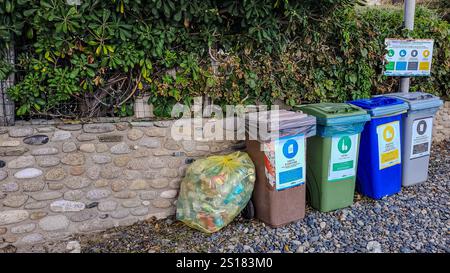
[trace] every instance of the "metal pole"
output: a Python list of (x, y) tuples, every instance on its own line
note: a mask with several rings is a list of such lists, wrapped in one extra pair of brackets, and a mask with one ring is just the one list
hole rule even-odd
[[(413, 30), (414, 26), (415, 7), (416, 1), (414, 0), (405, 0), (404, 5), (404, 28), (409, 30)], [(409, 92), (410, 81), (410, 77), (401, 77), (400, 80), (400, 92), (405, 93)]]

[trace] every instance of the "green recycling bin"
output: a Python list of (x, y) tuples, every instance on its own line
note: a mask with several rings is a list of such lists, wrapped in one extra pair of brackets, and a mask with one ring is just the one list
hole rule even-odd
[(359, 144), (360, 134), (363, 129), (366, 122), (370, 120), (370, 115), (364, 110), (356, 106), (344, 103), (321, 103), (317, 104), (311, 104), (297, 107), (302, 111), (316, 117), (317, 121), (317, 135), (307, 139), (307, 182), (306, 184), (311, 206), (320, 211), (325, 212), (347, 207), (353, 204), (356, 172), (359, 150)]

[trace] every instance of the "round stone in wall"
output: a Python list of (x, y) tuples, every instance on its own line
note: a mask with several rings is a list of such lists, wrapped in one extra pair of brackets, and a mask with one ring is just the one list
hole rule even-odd
[(42, 175), (44, 173), (40, 170), (35, 168), (29, 168), (25, 169), (15, 173), (14, 176), (15, 178), (20, 179), (29, 179), (38, 177)]
[(106, 166), (100, 170), (100, 176), (105, 179), (113, 179), (118, 177), (122, 174), (122, 170), (119, 168), (111, 166)]
[(22, 188), (24, 192), (31, 192), (40, 191), (44, 189), (45, 185), (44, 181), (37, 180), (33, 179), (34, 180), (25, 180), (20, 184), (22, 184)]
[(63, 141), (68, 139), (72, 137), (71, 132), (68, 131), (58, 130), (59, 131), (55, 131), (52, 138), (52, 141)]
[(63, 152), (68, 153), (72, 152), (77, 150), (77, 147), (75, 143), (73, 142), (65, 142), (62, 146), (62, 148)]
[(47, 192), (41, 192), (32, 194), (32, 198), (37, 201), (43, 201), (57, 199), (62, 197), (63, 195), (62, 193), (54, 191), (49, 191)]
[(123, 192), (118, 192), (114, 194), (114, 197), (120, 199), (129, 199), (133, 198), (137, 196), (137, 193), (132, 191), (121, 191)]
[(99, 153), (103, 153), (109, 151), (109, 148), (107, 144), (103, 143), (100, 143), (95, 145), (96, 149), (96, 152)]
[(122, 206), (125, 208), (134, 208), (140, 206), (141, 202), (140, 200), (127, 200), (122, 202)]
[(47, 143), (48, 143), (49, 139), (50, 138), (46, 135), (35, 135), (24, 138), (23, 141), (24, 143), (30, 145), (43, 145)]
[(115, 130), (115, 125), (108, 123), (99, 124), (101, 123), (97, 124), (87, 124), (83, 125), (83, 128), (84, 132), (89, 133), (104, 133), (111, 132)]
[(98, 200), (103, 199), (109, 196), (112, 193), (108, 190), (102, 189), (96, 189), (89, 191), (86, 195), (87, 199), (92, 200)]
[(14, 127), (9, 129), (9, 136), (12, 137), (26, 137), (32, 135), (34, 131), (34, 129), (30, 127), (21, 127), (17, 126), (19, 127)]
[(16, 147), (21, 145), (21, 142), (18, 140), (7, 140), (9, 141), (4, 141), (0, 142), (0, 147)]
[(49, 181), (59, 181), (65, 178), (66, 177), (66, 173), (64, 169), (65, 168), (59, 167), (58, 168), (54, 168), (49, 170), (45, 175), (45, 179)]
[(13, 227), (10, 229), (11, 233), (16, 234), (20, 234), (32, 232), (36, 227), (36, 224), (34, 223), (27, 223), (29, 224), (25, 224)]
[(168, 191), (163, 191), (160, 195), (161, 198), (170, 199), (172, 199), (176, 197), (178, 193), (178, 191), (174, 190), (166, 190)]
[(87, 153), (91, 153), (95, 152), (95, 145), (91, 143), (83, 143), (85, 144), (81, 144), (79, 150), (80, 148), (80, 151)]
[(169, 208), (171, 206), (171, 202), (169, 200), (160, 198), (161, 199), (156, 199), (152, 201), (152, 205), (157, 208)]
[(32, 202), (25, 204), (24, 208), (29, 210), (40, 209), (44, 208), (48, 205), (47, 202), (40, 201), (38, 202)]
[(140, 195), (140, 199), (145, 200), (152, 200), (156, 198), (157, 196), (157, 192), (155, 191), (146, 191), (144, 192), (140, 192), (139, 197)]
[(97, 217), (98, 213), (92, 210), (83, 210), (83, 211), (73, 214), (70, 218), (71, 221), (76, 222), (81, 222), (93, 219), (93, 218)]
[(106, 164), (111, 162), (112, 160), (110, 156), (104, 155), (95, 155), (93, 156), (92, 157), (93, 161), (97, 164)]
[(9, 162), (8, 164), (8, 168), (13, 169), (19, 169), (33, 166), (35, 162), (35, 160), (33, 156), (21, 156), (16, 159)]
[(39, 223), (40, 228), (45, 231), (54, 231), (65, 230), (69, 225), (69, 221), (65, 215), (55, 215), (53, 216), (48, 216), (40, 220)]
[(116, 154), (127, 154), (131, 152), (131, 150), (129, 146), (126, 143), (122, 142), (120, 143), (115, 145), (110, 149), (111, 153)]
[(7, 210), (5, 211), (0, 211), (0, 226), (5, 225), (7, 225), (20, 222), (25, 220), (28, 219), (29, 215), (28, 211), (24, 210)]
[(74, 176), (78, 176), (82, 175), (85, 171), (85, 170), (84, 166), (71, 166), (69, 170), (70, 175)]
[(142, 216), (148, 214), (149, 210), (147, 207), (138, 207), (140, 208), (135, 208), (130, 211), (132, 215), (137, 216)]
[(148, 188), (148, 182), (142, 179), (137, 179), (132, 181), (129, 187), (130, 190), (144, 190)]
[(145, 134), (150, 137), (164, 137), (166, 134), (167, 129), (156, 127), (146, 128)]
[(28, 195), (20, 194), (16, 194), (14, 195), (8, 195), (3, 201), (3, 205), (7, 207), (16, 208), (20, 207), (25, 204), (29, 197)]
[(79, 189), (84, 188), (90, 185), (91, 181), (89, 179), (82, 177), (73, 176), (64, 180), (64, 184), (70, 189)]
[(58, 157), (52, 156), (41, 156), (37, 157), (37, 164), (41, 167), (52, 167), (57, 165), (60, 163), (60, 159)]
[(85, 162), (85, 156), (81, 153), (73, 153), (65, 156), (61, 161), (64, 164), (74, 166), (83, 165)]
[(85, 208), (85, 204), (81, 202), (77, 202), (64, 200), (59, 200), (52, 202), (50, 205), (50, 209), (54, 212), (75, 212), (83, 210)]
[(134, 141), (139, 139), (143, 137), (144, 133), (140, 130), (138, 129), (133, 129), (129, 130), (127, 135), (130, 140)]
[(122, 167), (126, 166), (131, 159), (129, 156), (123, 155), (124, 156), (119, 156), (115, 158), (114, 159), (113, 161), (116, 166), (118, 167)]
[(100, 202), (98, 206), (98, 210), (104, 212), (113, 211), (117, 209), (118, 204), (117, 202), (108, 200), (109, 201), (104, 201)]
[(74, 201), (80, 200), (84, 195), (84, 192), (80, 190), (71, 190), (64, 193), (64, 198), (65, 200)]
[(58, 153), (58, 149), (53, 147), (47, 147), (43, 148), (39, 148), (32, 151), (31, 154), (36, 156), (45, 155), (54, 155)]
[(96, 136), (93, 134), (79, 134), (81, 135), (77, 136), (77, 140), (81, 142), (92, 141), (96, 139)]
[(17, 183), (13, 182), (7, 182), (9, 183), (1, 184), (0, 187), (0, 191), (9, 192), (14, 192), (19, 190), (19, 185)]
[(99, 178), (100, 176), (100, 167), (98, 166), (93, 166), (88, 169), (86, 174), (88, 178), (93, 179), (91, 180), (95, 180)]
[(166, 178), (155, 178), (157, 179), (150, 180), (150, 185), (154, 188), (159, 189), (164, 188), (168, 186), (169, 182)]
[(43, 211), (34, 211), (36, 212), (31, 212), (30, 217), (31, 220), (38, 220), (43, 218), (48, 215), (48, 213)]
[(128, 186), (128, 182), (124, 180), (117, 180), (112, 182), (111, 183), (111, 189), (115, 192), (119, 192), (125, 190)]
[(57, 125), (56, 127), (61, 130), (68, 131), (77, 131), (82, 129), (82, 125), (80, 124), (59, 124), (61, 125)]
[(25, 236), (20, 239), (20, 242), (24, 244), (36, 244), (44, 242), (45, 240), (42, 234), (37, 233), (33, 233)]
[(161, 145), (161, 141), (157, 138), (146, 137), (142, 139), (138, 142), (139, 147), (140, 146), (142, 146), (148, 148), (159, 148)]
[(120, 210), (116, 210), (112, 212), (110, 213), (112, 214), (110, 214), (112, 218), (117, 219), (122, 219), (128, 216), (129, 215), (129, 211), (126, 209), (118, 209)]
[(7, 178), (8, 177), (8, 173), (6, 171), (0, 170), (0, 181), (1, 181)]
[(99, 188), (105, 187), (109, 185), (109, 181), (105, 179), (101, 179), (94, 182), (94, 187)]

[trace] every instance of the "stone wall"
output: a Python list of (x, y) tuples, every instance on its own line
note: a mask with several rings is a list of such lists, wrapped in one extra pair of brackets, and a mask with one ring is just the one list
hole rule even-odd
[(82, 233), (106, 229), (115, 226), (129, 225), (137, 221), (152, 217), (163, 218), (174, 213), (177, 190), (187, 167), (195, 158), (215, 153), (227, 153), (241, 147), (243, 143), (226, 141), (218, 142), (174, 141), (170, 136), (170, 121), (142, 122), (99, 123), (80, 125), (59, 124), (45, 121), (41, 126), (39, 121), (12, 127), (0, 127), (0, 246), (5, 243), (22, 244), (31, 244), (53, 239), (59, 239), (73, 233)]
[(434, 141), (436, 142), (440, 142), (444, 140), (450, 141), (450, 101), (446, 101), (440, 110), (438, 111), (434, 120), (433, 133)]

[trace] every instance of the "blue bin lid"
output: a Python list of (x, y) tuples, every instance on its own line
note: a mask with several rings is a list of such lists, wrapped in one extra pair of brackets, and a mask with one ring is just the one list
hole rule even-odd
[(443, 101), (438, 97), (428, 93), (422, 92), (421, 92), (399, 93), (401, 92), (397, 93), (394, 93), (386, 94), (386, 96), (399, 98), (400, 99), (408, 103), (409, 105), (409, 109), (414, 111), (415, 110), (421, 110), (433, 108), (438, 108), (443, 105)]
[(383, 96), (377, 96), (367, 99), (361, 99), (347, 102), (356, 105), (366, 110), (374, 117), (390, 115), (399, 114), (406, 111), (409, 107), (407, 103), (400, 99), (395, 97)]

